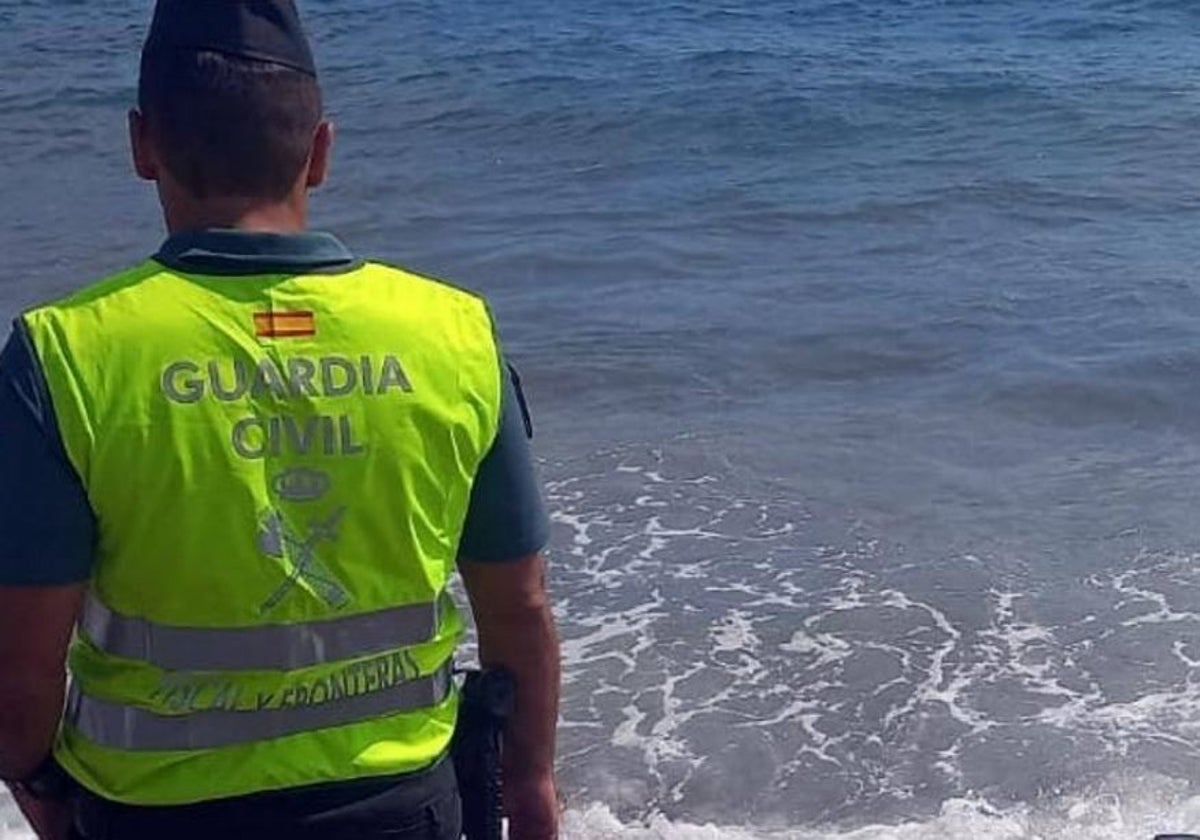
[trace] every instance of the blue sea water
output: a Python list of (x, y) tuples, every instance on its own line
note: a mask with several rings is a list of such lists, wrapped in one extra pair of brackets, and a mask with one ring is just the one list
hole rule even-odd
[[(310, 0), (303, 4), (340, 134), (332, 183), (315, 197), (314, 219), (362, 251), (477, 288), (489, 295), (534, 407), (538, 448), (556, 525), (551, 564), (566, 664), (560, 770), (572, 837), (1017, 838), (1148, 838), (1154, 831), (1200, 829), (1200, 521), (1195, 514), (1200, 458), (1200, 7), (1185, 0), (767, 0), (736, 2)], [(0, 0), (0, 317), (142, 257), (162, 235), (152, 191), (130, 175), (123, 134), (149, 2)]]

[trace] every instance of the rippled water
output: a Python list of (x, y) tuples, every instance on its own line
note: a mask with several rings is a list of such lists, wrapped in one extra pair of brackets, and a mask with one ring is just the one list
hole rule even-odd
[[(540, 456), (556, 523), (552, 573), (567, 661), (561, 768), (572, 835), (590, 837), (787, 835), (798, 838), (1130, 838), (1200, 826), (1194, 769), (1200, 756), (1200, 572), (1196, 571), (1200, 344), (1198, 151), (1197, 8), (1182, 0), (745, 2), (741, 3), (309, 1), (305, 7), (340, 134), (334, 183), (316, 199), (315, 219), (364, 251), (479, 288), (490, 295), (535, 407)], [(151, 192), (130, 177), (122, 138), (146, 4), (0, 1), (0, 242), (8, 258), (0, 282), (0, 316), (142, 256), (161, 235)]]

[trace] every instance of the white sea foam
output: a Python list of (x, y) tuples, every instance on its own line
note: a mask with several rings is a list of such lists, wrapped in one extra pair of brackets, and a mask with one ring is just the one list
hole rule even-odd
[(1187, 795), (1185, 783), (1165, 778), (1145, 777), (1134, 780), (1117, 779), (1087, 794), (1037, 804), (998, 807), (977, 796), (945, 800), (937, 815), (927, 819), (840, 829), (816, 827), (805, 828), (729, 826), (673, 820), (657, 814), (640, 821), (621, 821), (608, 806), (599, 804), (568, 810), (564, 817), (564, 840), (1150, 840), (1156, 833), (1200, 832), (1200, 797)]
[(5, 789), (0, 784), (0, 840), (35, 840), (35, 836), (24, 821), (11, 797)]
[[(617, 815), (669, 813), (679, 821), (612, 828), (594, 808), (572, 812), (598, 832), (691, 831), (683, 822), (713, 817), (748, 825), (772, 814), (777, 825), (848, 825), (860, 817), (888, 824), (948, 802), (937, 820), (846, 837), (914, 837), (968, 830), (982, 837), (1068, 837), (1074, 819), (1101, 806), (1080, 793), (1115, 771), (1185, 777), (1200, 759), (1195, 722), (1200, 715), (1200, 567), (1188, 556), (1143, 552), (1088, 577), (1030, 577), (1022, 562), (977, 554), (917, 557), (864, 524), (813, 511), (715, 463), (692, 440), (658, 449), (609, 452), (550, 470), (565, 477), (549, 485), (562, 554), (552, 563), (567, 679), (563, 710), (563, 782), (576, 801), (602, 803)], [(1115, 816), (1088, 837), (1121, 836)], [(1079, 794), (1080, 800), (1045, 811), (1046, 798)], [(976, 796), (1006, 807), (968, 809)], [(1148, 799), (1124, 796), (1117, 815)]]

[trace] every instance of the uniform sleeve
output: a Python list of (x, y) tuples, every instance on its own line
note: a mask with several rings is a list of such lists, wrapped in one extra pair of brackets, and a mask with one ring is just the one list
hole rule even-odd
[(49, 393), (22, 320), (17, 320), (8, 341), (0, 353), (0, 586), (49, 586), (76, 583), (89, 579), (93, 562), (96, 528), (94, 515), (81, 482), (67, 456), (57, 426)]
[(506, 366), (502, 378), (502, 401), (500, 425), (494, 444), (482, 462), (475, 480), (459, 552), (460, 558), (476, 562), (501, 562), (518, 560), (541, 550), (548, 540), (550, 528), (534, 467), (531, 448), (532, 426), (519, 378), (514, 368)]

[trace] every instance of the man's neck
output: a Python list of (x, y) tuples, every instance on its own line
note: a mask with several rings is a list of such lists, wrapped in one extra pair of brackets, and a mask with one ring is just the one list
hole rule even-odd
[(284, 234), (301, 232), (307, 228), (306, 203), (287, 200), (277, 203), (265, 203), (260, 200), (236, 198), (221, 198), (186, 204), (167, 204), (164, 208), (164, 217), (168, 231), (172, 234), (190, 230), (213, 229), (233, 229), (251, 232), (276, 233)]

